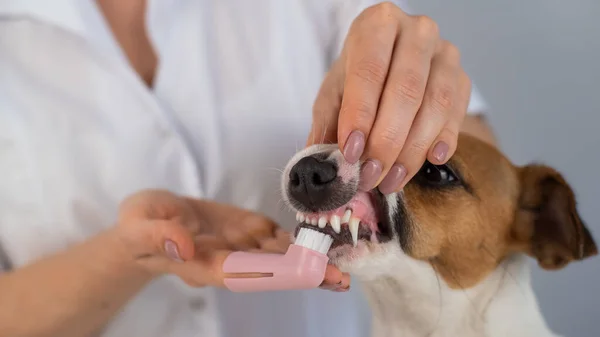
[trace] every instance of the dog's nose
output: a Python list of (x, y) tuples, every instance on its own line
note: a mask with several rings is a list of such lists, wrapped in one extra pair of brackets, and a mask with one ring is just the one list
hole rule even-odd
[(337, 167), (334, 163), (317, 159), (313, 157), (305, 157), (296, 163), (292, 168), (290, 172), (289, 191), (291, 196), (304, 206), (314, 211), (318, 211), (320, 207), (331, 195), (331, 188), (337, 176)]

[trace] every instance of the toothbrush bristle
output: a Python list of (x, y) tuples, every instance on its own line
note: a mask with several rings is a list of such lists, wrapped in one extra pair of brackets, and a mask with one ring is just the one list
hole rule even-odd
[(333, 242), (333, 238), (329, 235), (320, 232), (312, 229), (302, 227), (299, 231), (296, 237), (295, 244), (314, 250), (322, 254), (327, 254)]

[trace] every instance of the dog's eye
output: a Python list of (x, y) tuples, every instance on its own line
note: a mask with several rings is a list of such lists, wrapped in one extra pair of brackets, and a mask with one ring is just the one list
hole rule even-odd
[(452, 185), (459, 182), (457, 177), (451, 169), (446, 165), (434, 165), (428, 162), (426, 162), (421, 169), (417, 175), (420, 181), (425, 183), (437, 186), (443, 186)]

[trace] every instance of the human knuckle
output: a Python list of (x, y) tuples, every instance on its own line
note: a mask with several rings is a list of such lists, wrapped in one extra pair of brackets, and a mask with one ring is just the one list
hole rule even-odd
[(411, 105), (417, 105), (420, 101), (423, 88), (423, 76), (415, 71), (408, 70), (402, 75), (399, 78), (389, 89), (395, 98), (402, 103), (405, 103)]
[(395, 17), (399, 8), (393, 2), (389, 1), (385, 1), (375, 5), (371, 7), (371, 15), (375, 16), (377, 19), (385, 21), (389, 20)]
[(412, 157), (416, 157), (420, 156), (428, 151), (429, 144), (430, 143), (425, 140), (416, 140), (411, 143), (409, 147), (409, 155)]
[(363, 81), (367, 83), (380, 83), (384, 82), (387, 75), (387, 69), (385, 61), (377, 58), (371, 57), (366, 57), (357, 62), (356, 66), (353, 72), (356, 77)]
[(460, 63), (461, 55), (459, 48), (455, 45), (446, 40), (445, 39), (442, 43), (441, 52), (450, 62), (455, 63)]
[(373, 104), (372, 104), (366, 100), (360, 99), (354, 99), (342, 108), (342, 114), (352, 114), (354, 123), (360, 125), (369, 122), (373, 117), (375, 113)]
[(388, 149), (389, 148), (397, 148), (401, 146), (403, 142), (402, 131), (400, 127), (391, 125), (386, 125), (376, 136), (379, 140), (374, 143), (379, 147)]
[(373, 5), (364, 9), (357, 17), (353, 24), (355, 26), (370, 26), (374, 25), (381, 26), (385, 26), (389, 24), (394, 24), (397, 16), (397, 12), (399, 9), (396, 5), (391, 2), (387, 1)]
[(398, 7), (391, 1), (384, 1), (374, 6), (376, 7), (378, 11), (381, 11), (387, 13), (393, 13), (398, 10)]
[(424, 15), (414, 16), (414, 24), (416, 32), (420, 38), (437, 38), (439, 35), (439, 28), (437, 23), (431, 18)]
[(454, 108), (455, 100), (455, 90), (452, 85), (446, 84), (441, 84), (431, 89), (433, 90), (430, 96), (430, 102), (432, 105), (434, 112), (443, 113), (449, 111)]

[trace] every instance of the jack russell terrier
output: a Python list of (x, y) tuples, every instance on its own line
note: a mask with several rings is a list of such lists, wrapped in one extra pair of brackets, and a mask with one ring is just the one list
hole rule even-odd
[(376, 189), (366, 192), (358, 191), (359, 163), (352, 165), (346, 162), (336, 145), (315, 145), (298, 152), (285, 168), (282, 180), (283, 199), (298, 213), (299, 227), (307, 226), (332, 236), (335, 240), (329, 252), (330, 262), (358, 279), (364, 288), (373, 314), (372, 336), (441, 337), (543, 337), (554, 336), (541, 314), (531, 285), (527, 256), (535, 258), (541, 267), (548, 270), (562, 269), (571, 261), (579, 261), (597, 254), (596, 243), (577, 213), (575, 197), (569, 185), (558, 172), (549, 167), (537, 165), (516, 167), (497, 149), (478, 139), (462, 134), (455, 154), (446, 165), (436, 166), (427, 162), (401, 193), (384, 196)]

